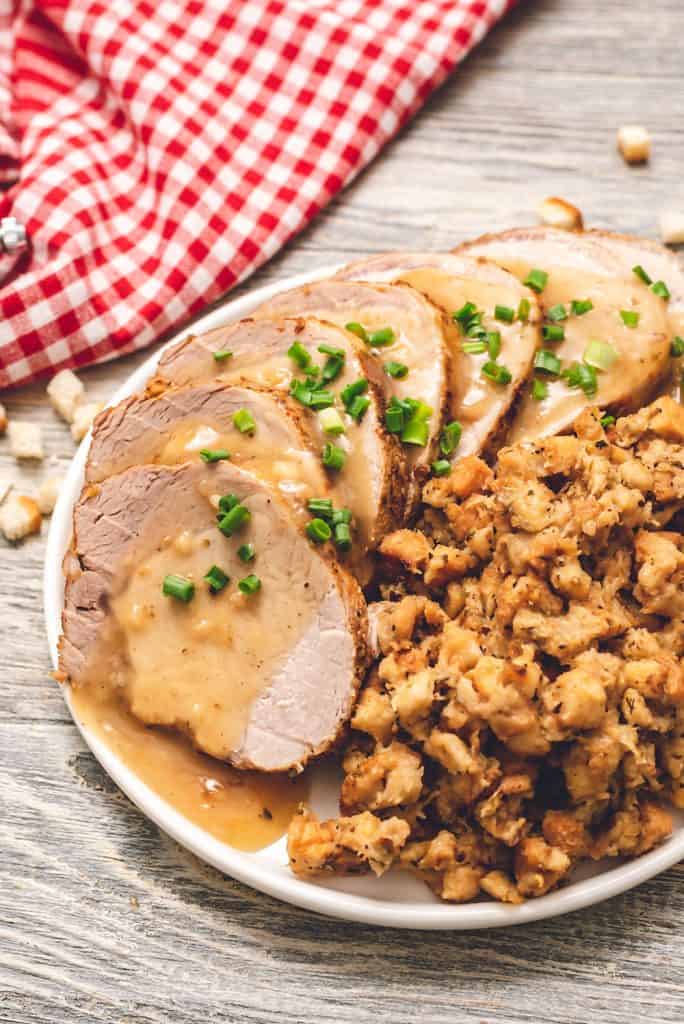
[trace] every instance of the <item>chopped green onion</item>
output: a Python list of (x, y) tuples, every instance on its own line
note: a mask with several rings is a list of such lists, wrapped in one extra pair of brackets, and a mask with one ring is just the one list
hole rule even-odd
[(240, 503), (239, 498), (233, 493), (226, 495), (219, 498), (218, 507), (220, 513), (225, 514)]
[(602, 370), (607, 370), (616, 362), (619, 357), (619, 353), (608, 343), (598, 340), (591, 340), (586, 347), (584, 352), (583, 359), (584, 363), (597, 369)]
[(440, 438), (440, 451), (445, 455), (451, 455), (459, 445), (462, 434), (462, 425), (457, 421), (452, 421), (443, 428)]
[(676, 336), (672, 339), (670, 351), (672, 356), (676, 358), (684, 355), (684, 340), (681, 336)]
[(388, 326), (377, 330), (370, 334), (366, 342), (372, 347), (384, 347), (390, 345), (395, 341), (396, 337), (395, 333), (392, 327)]
[(547, 318), (553, 322), (558, 322), (566, 320), (568, 316), (566, 308), (563, 304), (556, 304), (548, 309), (546, 314)]
[(303, 381), (296, 379), (292, 379), (290, 386), (290, 395), (303, 405), (309, 407), (312, 393), (311, 388)]
[(309, 408), (316, 410), (324, 409), (333, 406), (335, 398), (333, 393), (321, 388), (313, 387), (309, 384), (300, 380), (293, 379), (290, 386), (290, 394), (303, 405)]
[(343, 523), (349, 525), (352, 519), (352, 513), (350, 509), (346, 508), (343, 508), (332, 511), (331, 522), (334, 527), (335, 526)]
[(660, 280), (651, 285), (651, 292), (667, 301), (671, 296), (670, 292), (664, 281)]
[(512, 323), (515, 318), (515, 310), (507, 306), (495, 304), (494, 316), (497, 320), (508, 323)]
[(240, 546), (237, 550), (237, 554), (241, 561), (246, 563), (252, 561), (255, 557), (255, 549), (253, 544), (248, 543)]
[(431, 467), (434, 475), (440, 477), (448, 475), (451, 470), (451, 463), (446, 459), (440, 459), (433, 462)]
[(294, 361), (300, 369), (307, 369), (312, 361), (309, 353), (303, 345), (298, 342), (294, 342), (287, 352), (288, 357)]
[(261, 587), (261, 581), (259, 577), (253, 574), (252, 573), (238, 582), (238, 587), (241, 592), (247, 595), (252, 595), (259, 591)]
[(334, 541), (336, 546), (341, 550), (346, 551), (351, 548), (352, 540), (350, 527), (347, 523), (339, 522), (334, 527)]
[(412, 406), (412, 411), (405, 421), (400, 440), (404, 443), (425, 446), (427, 442), (429, 433), (428, 422), (432, 414), (432, 408), (422, 401), (408, 399)]
[(171, 574), (164, 577), (162, 587), (162, 591), (165, 596), (170, 596), (186, 603), (191, 601), (195, 592), (195, 586), (193, 582), (185, 577), (178, 575)]
[(540, 293), (544, 290), (548, 280), (548, 273), (540, 269), (532, 268), (529, 273), (523, 284), (535, 291), (535, 292)]
[(561, 361), (555, 353), (546, 349), (542, 349), (536, 352), (533, 365), (535, 370), (553, 376), (559, 376), (561, 369)]
[(628, 310), (620, 310), (620, 316), (625, 326), (632, 328), (638, 327), (640, 316), (639, 312)]
[(563, 371), (562, 376), (568, 387), (581, 389), (587, 397), (592, 397), (596, 394), (597, 388), (597, 374), (595, 368), (586, 364), (574, 362), (570, 367)]
[(365, 342), (368, 342), (368, 335), (364, 326), (357, 322), (350, 322), (345, 325), (345, 329), (358, 337)]
[(345, 433), (345, 425), (338, 411), (334, 408), (328, 408), (321, 411), (318, 415), (319, 422), (322, 429), (325, 433), (336, 436)]
[(346, 410), (349, 416), (357, 422), (361, 422), (362, 419), (370, 405), (370, 399), (366, 396), (359, 395), (355, 397), (349, 405)]
[(206, 463), (212, 463), (229, 459), (231, 454), (227, 449), (201, 449), (199, 453), (202, 460)]
[(548, 386), (547, 382), (541, 379), (533, 379), (531, 394), (534, 400), (540, 401), (544, 399), (548, 396)]
[(334, 513), (332, 500), (327, 498), (313, 498), (308, 501), (307, 507), (310, 513), (315, 516), (325, 519), (331, 519)]
[(571, 310), (574, 316), (579, 316), (585, 314), (593, 309), (593, 302), (589, 299), (585, 300), (572, 300), (571, 305)]
[(346, 354), (343, 349), (330, 346), (326, 344), (318, 345), (318, 352), (326, 355), (344, 360)]
[(307, 524), (306, 531), (308, 537), (317, 544), (324, 543), (330, 539), (332, 535), (332, 530), (330, 526), (325, 520), (318, 518), (314, 518)]
[(458, 323), (465, 328), (473, 317), (477, 312), (477, 308), (473, 302), (467, 302), (460, 309), (452, 313), (452, 317), (453, 321)]
[(652, 279), (644, 269), (641, 265), (637, 265), (632, 268), (634, 274), (646, 285), (652, 285)]
[(501, 352), (501, 335), (499, 331), (487, 332), (487, 347), (490, 358), (495, 360)]
[(251, 515), (248, 509), (242, 503), (235, 506), (221, 518), (218, 524), (218, 528), (225, 536), (229, 537), (246, 525), (251, 520)]
[(344, 359), (337, 356), (330, 356), (326, 361), (322, 369), (321, 376), (321, 383), (324, 384), (334, 381), (340, 374), (344, 367)]
[(339, 447), (331, 443), (326, 443), (323, 448), (322, 453), (322, 460), (323, 464), (326, 468), (338, 471), (343, 468), (346, 460), (346, 452)]
[(545, 324), (542, 328), (542, 334), (543, 340), (551, 342), (559, 342), (564, 340), (565, 336), (565, 331), (563, 325), (553, 324)]
[(344, 405), (347, 410), (356, 397), (365, 393), (368, 389), (368, 381), (364, 378), (360, 378), (344, 387), (340, 394), (341, 399)]
[(384, 364), (384, 370), (387, 375), (395, 379), (403, 379), (408, 375), (409, 369), (407, 365), (400, 362), (390, 361)]
[(334, 406), (335, 396), (330, 390), (319, 389), (312, 392), (310, 401), (309, 402), (309, 407), (315, 410), (320, 410)]
[(390, 402), (385, 413), (385, 423), (389, 432), (395, 434), (400, 434), (403, 428), (405, 416), (404, 411), (394, 397)]
[(217, 362), (221, 362), (226, 360), (233, 356), (233, 351), (226, 349), (221, 349), (213, 352), (213, 359)]
[(229, 581), (229, 577), (220, 567), (213, 565), (204, 577), (205, 582), (207, 582), (209, 589), (212, 593), (218, 593), (226, 586)]
[(517, 319), (522, 322), (527, 322), (530, 314), (531, 306), (530, 301), (526, 298), (522, 298), (520, 301), (517, 312)]
[(256, 422), (251, 414), (247, 409), (242, 408), (233, 415), (233, 425), (242, 433), (253, 433), (256, 428)]
[(616, 420), (614, 416), (610, 415), (604, 415), (600, 420), (600, 424), (604, 429), (615, 424)]
[(482, 324), (482, 318), (483, 314), (480, 311), (473, 315), (473, 316), (468, 324), (465, 332), (468, 337), (475, 338), (481, 338), (486, 332)]
[(469, 354), (473, 355), (477, 354), (481, 354), (487, 351), (487, 343), (483, 340), (479, 340), (475, 341), (467, 341), (462, 343), (462, 350), (465, 354)]
[(498, 385), (506, 385), (511, 382), (512, 376), (508, 368), (493, 361), (488, 361), (482, 367), (481, 374), (494, 383)]

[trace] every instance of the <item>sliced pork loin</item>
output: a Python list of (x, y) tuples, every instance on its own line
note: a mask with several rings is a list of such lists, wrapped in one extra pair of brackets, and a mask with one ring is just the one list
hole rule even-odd
[[(356, 582), (322, 549), (309, 544), (275, 489), (249, 472), (225, 463), (134, 467), (95, 486), (87, 486), (74, 511), (73, 546), (65, 564), (67, 578), (60, 657), (60, 671), (72, 686), (117, 687), (122, 700), (142, 722), (183, 730), (202, 751), (241, 767), (271, 771), (298, 768), (332, 744), (350, 713), (367, 660), (367, 619), (365, 603)], [(219, 495), (235, 494), (252, 516), (240, 532), (228, 538), (218, 529), (215, 512)], [(162, 581), (171, 574), (193, 582), (194, 594), (188, 601), (162, 594)], [(203, 576), (215, 565), (231, 578), (221, 591), (213, 594)], [(261, 580), (260, 590), (243, 594), (235, 584), (251, 569)], [(239, 558), (237, 549), (251, 542), (257, 555), (248, 568)]]
[[(338, 376), (326, 386), (335, 393), (335, 404), (344, 428), (344, 435), (326, 433), (325, 411), (317, 413), (296, 402), (302, 424), (317, 452), (330, 440), (345, 451), (346, 457), (342, 470), (328, 473), (336, 503), (352, 509), (356, 520), (358, 541), (362, 548), (374, 548), (385, 533), (399, 525), (404, 516), (408, 475), (405, 455), (397, 440), (385, 429), (382, 375), (372, 357), (352, 333), (315, 319), (281, 318), (275, 320), (241, 321), (201, 336), (186, 339), (162, 354), (156, 376), (148, 387), (148, 396), (158, 395), (171, 386), (197, 385), (218, 379), (224, 384), (249, 385), (272, 389), (286, 400), (294, 377), (303, 377), (304, 372), (287, 353), (295, 341), (313, 364), (324, 365), (329, 356), (319, 351), (320, 346), (342, 354), (343, 364)], [(364, 380), (369, 404), (362, 416), (356, 420), (347, 413), (340, 397), (346, 386)], [(215, 360), (215, 353), (232, 352), (231, 357)]]
[[(488, 235), (460, 247), (456, 252), (493, 260), (524, 281), (533, 268), (549, 275), (539, 294), (546, 316), (565, 315), (565, 319), (553, 321), (552, 328), (562, 328), (564, 340), (543, 343), (561, 360), (564, 369), (583, 361), (587, 345), (594, 340), (605, 342), (617, 353), (617, 360), (607, 371), (598, 373), (596, 394), (587, 394), (579, 388), (570, 388), (563, 378), (546, 378), (548, 395), (541, 401), (528, 394), (522, 401), (509, 431), (508, 440), (512, 443), (566, 431), (584, 406), (593, 405), (615, 413), (631, 412), (651, 397), (666, 376), (669, 367), (670, 331), (667, 316), (667, 304), (650, 290), (631, 270), (594, 235), (542, 227), (517, 229), (497, 235)], [(578, 314), (573, 311), (572, 302), (591, 301), (590, 310)], [(621, 312), (638, 313), (638, 323), (625, 324)]]
[[(448, 253), (409, 252), (380, 254), (346, 266), (336, 276), (346, 280), (377, 281), (402, 281), (426, 296), (450, 317), (470, 302), (483, 314), (481, 323), (489, 331), (499, 332), (501, 342), (500, 355), (496, 358), (511, 374), (511, 381), (504, 385), (496, 383), (482, 373), (483, 366), (492, 358), (488, 351), (471, 354), (465, 359), (461, 358), (461, 343), (468, 338), (449, 334), (450, 341), (459, 347), (456, 356), (463, 375), (460, 403), (455, 413), (463, 428), (460, 445), (454, 454), (455, 458), (488, 451), (494, 446), (514, 404), (530, 374), (535, 352), (540, 345), (540, 311), (535, 294), (515, 277), (492, 262)], [(494, 309), (498, 306), (514, 312), (512, 321), (496, 318)], [(529, 307), (521, 318), (518, 314), (521, 301)]]
[[(278, 294), (253, 314), (256, 318), (295, 314), (315, 316), (343, 327), (351, 323), (359, 325), (368, 335), (391, 328), (393, 341), (380, 347), (368, 346), (380, 366), (391, 361), (406, 364), (409, 373), (401, 379), (385, 375), (385, 392), (388, 397), (419, 399), (432, 409), (426, 445), (405, 445), (409, 464), (418, 484), (438, 452), (438, 443), (442, 425), (453, 417), (461, 397), (462, 377), (461, 355), (448, 340), (456, 331), (442, 311), (422, 295), (407, 285), (374, 284), (333, 279), (325, 280)], [(417, 499), (419, 487), (413, 486), (409, 503)]]

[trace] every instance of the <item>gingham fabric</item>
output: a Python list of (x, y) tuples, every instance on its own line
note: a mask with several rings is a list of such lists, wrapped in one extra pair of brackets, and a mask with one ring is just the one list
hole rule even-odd
[[(82, 366), (145, 346), (185, 320), (247, 276), (315, 215), (381, 148), (513, 2), (509, 0), (67, 0), (14, 0), (14, 12), (0, 15), (0, 181), (0, 217), (14, 216), (25, 225), (33, 246), (0, 283), (0, 388), (18, 384), (69, 366)], [(0, 258), (0, 275), (7, 272), (7, 256)]]

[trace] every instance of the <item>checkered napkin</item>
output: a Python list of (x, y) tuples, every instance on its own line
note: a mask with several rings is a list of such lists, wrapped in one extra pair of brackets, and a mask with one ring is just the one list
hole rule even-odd
[(82, 366), (143, 347), (194, 314), (243, 279), (302, 227), (372, 159), (514, 0), (14, 0), (14, 13), (0, 16), (0, 184), (0, 218), (14, 217), (27, 231), (31, 246), (17, 261), (0, 255), (0, 388), (18, 384), (69, 366)]

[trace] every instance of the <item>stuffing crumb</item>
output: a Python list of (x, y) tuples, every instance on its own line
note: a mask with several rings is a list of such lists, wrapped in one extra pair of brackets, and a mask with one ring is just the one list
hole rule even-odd
[(51, 403), (59, 415), (69, 424), (73, 422), (76, 409), (82, 402), (85, 394), (85, 389), (81, 380), (70, 369), (64, 369), (56, 374), (47, 386), (47, 394)]
[(40, 531), (42, 519), (37, 503), (31, 498), (26, 496), (12, 493), (0, 507), (0, 529), (7, 540), (14, 542)]
[(670, 245), (675, 245), (684, 244), (684, 210), (678, 211), (672, 210), (661, 213), (659, 220), (661, 238), (664, 243)]
[(11, 454), (17, 459), (29, 459), (42, 460), (44, 456), (41, 425), (25, 421), (12, 420), (8, 426), (8, 435)]
[(42, 515), (47, 516), (53, 512), (63, 481), (63, 477), (52, 476), (44, 479), (39, 486), (37, 494), (37, 503)]
[(629, 164), (637, 164), (646, 162), (650, 159), (651, 149), (651, 136), (645, 127), (637, 125), (626, 125), (619, 129), (617, 135), (617, 146), (625, 162)]
[(540, 221), (544, 224), (566, 230), (583, 230), (583, 219), (581, 211), (572, 204), (559, 197), (546, 197), (539, 205), (537, 210)]
[(71, 424), (71, 433), (73, 438), (76, 442), (80, 442), (87, 434), (95, 418), (104, 407), (104, 403), (98, 402), (89, 402), (77, 406), (74, 412), (73, 420)]

